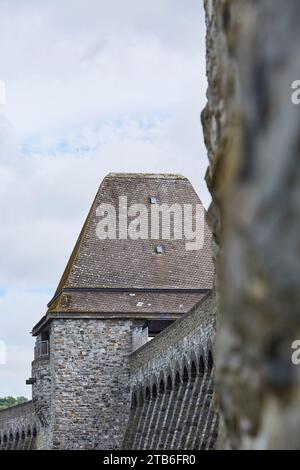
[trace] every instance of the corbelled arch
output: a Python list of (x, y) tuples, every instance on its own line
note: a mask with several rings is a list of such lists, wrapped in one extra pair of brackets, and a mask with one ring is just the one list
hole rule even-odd
[(190, 378), (189, 367), (188, 363), (185, 360), (182, 365), (182, 381), (183, 383), (187, 383), (188, 382)]
[(165, 393), (166, 387), (166, 376), (164, 372), (165, 371), (161, 371), (158, 378), (158, 393), (161, 395)]

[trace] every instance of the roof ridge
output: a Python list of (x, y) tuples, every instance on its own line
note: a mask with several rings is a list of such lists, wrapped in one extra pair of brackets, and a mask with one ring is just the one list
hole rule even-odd
[(187, 180), (187, 177), (184, 176), (180, 174), (172, 173), (125, 173), (127, 172), (114, 173), (112, 172), (107, 175), (106, 175), (104, 179), (111, 178), (137, 178), (158, 179), (174, 179)]

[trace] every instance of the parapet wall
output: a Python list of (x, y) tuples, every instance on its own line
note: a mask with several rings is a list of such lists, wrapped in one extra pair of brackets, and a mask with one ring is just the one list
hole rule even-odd
[(29, 402), (0, 411), (0, 450), (27, 450), (36, 449), (36, 444), (38, 432), (38, 420), (34, 412), (32, 401), (27, 401)]
[(213, 360), (212, 345), (215, 328), (215, 303), (212, 295), (208, 293), (190, 312), (174, 323), (151, 341), (133, 353), (130, 358), (132, 395), (132, 408), (123, 448), (131, 449), (213, 449), (216, 441), (218, 428), (218, 416), (214, 411), (212, 403), (213, 393)]

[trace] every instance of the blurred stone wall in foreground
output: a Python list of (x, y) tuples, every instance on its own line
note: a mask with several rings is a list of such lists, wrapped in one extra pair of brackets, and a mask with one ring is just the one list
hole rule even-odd
[(202, 114), (202, 120), (209, 161), (206, 179), (213, 198), (208, 217), (214, 236), (214, 252), (217, 271), (216, 290), (218, 301), (217, 377), (219, 402), (223, 417), (223, 428), (219, 446), (227, 448), (273, 449), (280, 448), (300, 448), (300, 367), (292, 364), (292, 342), (300, 337), (300, 106), (292, 103), (292, 83), (300, 78), (300, 0), (204, 0), (207, 26), (207, 51), (208, 103)]

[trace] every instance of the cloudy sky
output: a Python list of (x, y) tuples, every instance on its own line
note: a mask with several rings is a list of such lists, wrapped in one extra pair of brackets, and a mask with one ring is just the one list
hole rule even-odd
[(203, 180), (207, 163), (200, 124), (200, 110), (204, 107), (206, 90), (204, 41), (205, 29), (201, 0), (126, 0), (0, 0), (0, 79), (6, 82), (7, 104), (0, 107), (0, 209), (1, 219), (0, 242), (0, 353), (2, 341), (6, 346), (6, 365), (0, 365), (0, 395), (30, 395), (30, 387), (24, 385), (29, 376), (33, 342), (29, 332), (43, 314), (59, 279), (96, 191), (103, 177), (109, 172), (179, 172), (189, 177), (205, 205), (209, 204), (209, 196)]

